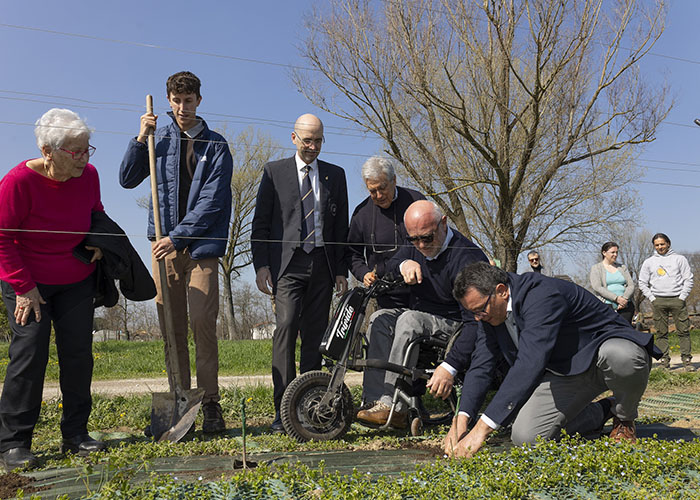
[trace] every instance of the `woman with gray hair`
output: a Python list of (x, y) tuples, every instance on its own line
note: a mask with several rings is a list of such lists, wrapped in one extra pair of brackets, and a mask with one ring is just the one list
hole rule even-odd
[(71, 110), (54, 108), (45, 113), (36, 123), (35, 133), (41, 157), (24, 161), (9, 171), (0, 181), (0, 274), (3, 301), (7, 309), (12, 335), (5, 381), (0, 401), (0, 452), (3, 465), (9, 471), (17, 467), (30, 467), (36, 464), (36, 458), (31, 452), (32, 434), (40, 412), (45, 371), (48, 360), (50, 335), (53, 324), (60, 371), (60, 386), (63, 397), (62, 451), (84, 454), (102, 449), (104, 444), (91, 438), (86, 430), (91, 408), (90, 386), (93, 366), (92, 347), (93, 300), (95, 292), (95, 261), (103, 255), (96, 247), (87, 247), (88, 255), (73, 254), (90, 228), (92, 212), (103, 211), (97, 171), (88, 161), (95, 148), (89, 144), (90, 130), (82, 119)]

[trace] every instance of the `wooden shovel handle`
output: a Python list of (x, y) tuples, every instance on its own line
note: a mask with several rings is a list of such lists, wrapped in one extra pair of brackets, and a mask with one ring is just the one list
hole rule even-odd
[[(157, 188), (156, 159), (154, 130), (148, 134), (148, 145), (150, 176), (152, 201), (154, 213), (154, 221), (156, 241), (160, 240), (162, 237), (162, 229), (160, 213), (159, 200)], [(152, 95), (146, 95), (146, 105), (148, 113), (153, 113), (153, 100)]]

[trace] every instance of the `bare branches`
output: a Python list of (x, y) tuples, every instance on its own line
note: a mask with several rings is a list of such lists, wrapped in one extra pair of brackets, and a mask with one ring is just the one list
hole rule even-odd
[(596, 230), (627, 217), (626, 206), (633, 206), (631, 191), (624, 186), (635, 176), (627, 149), (652, 141), (657, 126), (669, 111), (665, 88), (656, 89), (638, 74), (638, 64), (663, 32), (664, 7), (663, 0), (485, 0), (481, 2), (457, 0), (410, 0), (377, 3), (366, 0), (332, 0), (327, 11), (316, 10), (308, 26), (310, 34), (301, 50), (318, 73), (295, 73), (296, 85), (317, 106), (360, 125), (385, 140), (387, 152), (401, 163), (404, 172), (442, 207), (456, 225), (513, 270), (522, 247), (580, 240), (585, 231)]

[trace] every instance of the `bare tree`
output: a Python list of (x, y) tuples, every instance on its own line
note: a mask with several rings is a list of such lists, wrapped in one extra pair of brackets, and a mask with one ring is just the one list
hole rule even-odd
[(628, 226), (627, 228), (621, 226), (612, 240), (619, 244), (618, 262), (625, 264), (629, 271), (635, 284), (635, 292), (633, 296), (634, 305), (636, 311), (640, 312), (642, 304), (645, 298), (638, 286), (639, 274), (644, 260), (651, 255), (653, 248), (651, 242), (651, 233), (647, 230), (637, 230)]
[(96, 313), (101, 319), (100, 323), (104, 329), (111, 330), (119, 332), (119, 338), (122, 339), (122, 334), (124, 340), (130, 340), (130, 333), (129, 328), (131, 316), (131, 307), (134, 303), (127, 300), (124, 296), (120, 294), (117, 304), (112, 307), (104, 307), (97, 310)]
[(253, 329), (259, 326), (262, 330), (267, 326), (272, 324), (274, 316), (272, 309), (272, 303), (269, 296), (261, 294), (248, 283), (243, 282), (231, 288), (233, 308), (237, 312), (235, 328), (233, 325), (227, 325), (228, 320), (224, 311), (220, 311), (221, 319), (220, 324), (226, 324), (227, 331), (222, 331), (228, 336), (229, 340), (236, 340), (253, 339)]
[(698, 283), (700, 279), (700, 254), (695, 252), (691, 253), (681, 253), (687, 258), (694, 277), (694, 285), (686, 301), (687, 306), (690, 312), (697, 313), (700, 309), (700, 286)]
[(229, 238), (225, 255), (219, 260), (223, 291), (223, 300), (227, 329), (227, 337), (232, 340), (241, 328), (236, 317), (232, 287), (232, 281), (239, 276), (241, 269), (249, 265), (252, 258), (250, 251), (250, 231), (257, 190), (264, 166), (281, 147), (269, 137), (256, 132), (252, 128), (242, 132), (230, 141), (230, 145), (233, 157), (234, 169), (231, 182), (232, 196), (232, 209)]
[(301, 50), (315, 71), (297, 72), (293, 77), (298, 87), (315, 105), (375, 133), (385, 141), (386, 153), (397, 160), (410, 178), (444, 210), (459, 230), (478, 242), (508, 270), (516, 271), (518, 254), (524, 249), (584, 243), (590, 234), (627, 219), (636, 204), (627, 185), (638, 173), (631, 162), (637, 151), (633, 146), (653, 141), (656, 128), (669, 111), (666, 87), (655, 87), (639, 75), (639, 61), (647, 55), (664, 30), (665, 7), (662, 0), (644, 3), (634, 0), (486, 0), (479, 2), (459, 0), (334, 0), (321, 4), (308, 19), (309, 35)]

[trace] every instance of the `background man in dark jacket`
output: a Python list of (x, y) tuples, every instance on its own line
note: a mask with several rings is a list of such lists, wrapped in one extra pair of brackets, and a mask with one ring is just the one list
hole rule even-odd
[[(653, 346), (653, 336), (635, 330), (622, 318), (585, 289), (567, 281), (542, 276), (536, 273), (514, 274), (477, 262), (460, 271), (455, 283), (454, 294), (480, 323), (470, 368), (466, 375), (459, 416), (455, 420), (445, 442), (445, 453), (470, 457), (479, 450), (488, 435), (497, 428), (513, 422), (511, 437), (516, 445), (534, 442), (538, 436), (548, 439), (558, 439), (562, 428), (569, 433), (586, 433), (600, 429), (610, 416), (614, 417), (611, 439), (635, 442), (636, 438), (634, 420), (637, 416), (638, 405), (647, 385), (650, 366), (650, 356), (660, 357), (660, 351)], [(511, 366), (498, 391), (472, 430), (466, 433), (469, 418), (475, 418), (490, 384), (499, 350)], [(615, 397), (591, 404), (593, 398), (610, 389)]]
[[(176, 345), (182, 377), (181, 384), (186, 389), (190, 388), (189, 356), (187, 347), (188, 317), (194, 334), (196, 354), (197, 385), (205, 390), (202, 407), (204, 415), (203, 432), (219, 432), (226, 429), (219, 402), (218, 373), (218, 348), (216, 330), (219, 303), (218, 280), (218, 260), (225, 252), (231, 213), (231, 194), (232, 156), (224, 136), (210, 130), (195, 111), (201, 102), (199, 78), (189, 72), (180, 72), (169, 77), (166, 87), (173, 123), (155, 130), (158, 194), (164, 238), (155, 242), (152, 204), (149, 211), (148, 236), (152, 240), (153, 272), (158, 289), (157, 304), (161, 330), (165, 331), (158, 261), (165, 258), (175, 330)], [(156, 115), (147, 113), (142, 116), (139, 135), (130, 141), (120, 168), (120, 184), (126, 188), (135, 188), (150, 174), (146, 142), (148, 134), (156, 127)]]
[(276, 416), (271, 428), (273, 432), (284, 432), (279, 412), (283, 392), (296, 375), (294, 354), (297, 334), (301, 336), (300, 373), (322, 368), (319, 346), (326, 328), (334, 283), (339, 294), (347, 290), (347, 265), (345, 255), (345, 245), (348, 227), (348, 204), (345, 171), (340, 167), (317, 159), (324, 141), (322, 121), (312, 114), (304, 114), (297, 119), (291, 138), (298, 151), (292, 158), (266, 163), (258, 192), (251, 234), (251, 246), (257, 286), (261, 292), (275, 296), (276, 327), (273, 339), (272, 370)]
[[(376, 156), (370, 158), (363, 164), (361, 174), (370, 195), (356, 207), (352, 216), (348, 235), (350, 266), (352, 274), (366, 286), (370, 286), (376, 279), (386, 274), (386, 265), (390, 258), (394, 256), (405, 242), (406, 232), (403, 216), (409, 205), (415, 201), (426, 199), (423, 195), (417, 191), (396, 185), (396, 176), (392, 161), (386, 158)], [(377, 302), (379, 308), (408, 307), (409, 290), (405, 287), (390, 293), (379, 296)]]

